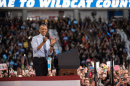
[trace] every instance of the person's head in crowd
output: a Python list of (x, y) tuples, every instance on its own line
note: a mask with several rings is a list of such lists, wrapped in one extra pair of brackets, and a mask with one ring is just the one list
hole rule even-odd
[(87, 78), (85, 79), (84, 80), (84, 84), (85, 86), (89, 86), (90, 84), (89, 79)]

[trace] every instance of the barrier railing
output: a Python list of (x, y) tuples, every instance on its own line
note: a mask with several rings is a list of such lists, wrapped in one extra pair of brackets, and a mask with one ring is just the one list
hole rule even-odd
[(121, 41), (125, 40), (123, 41), (125, 41), (125, 45), (127, 48), (127, 55), (128, 53), (127, 59), (129, 59), (130, 57), (130, 42), (127, 38), (127, 36), (124, 31), (122, 31), (119, 29), (117, 29), (117, 33), (118, 31), (121, 36)]

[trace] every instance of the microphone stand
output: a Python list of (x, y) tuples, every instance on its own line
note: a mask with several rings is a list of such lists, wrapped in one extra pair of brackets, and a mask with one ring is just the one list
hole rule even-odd
[(96, 58), (94, 56), (94, 74), (95, 86), (97, 86), (97, 77), (96, 64)]
[(7, 63), (8, 71), (8, 78), (9, 76), (9, 62)]
[(114, 86), (113, 75), (113, 57), (112, 55), (111, 62), (111, 75), (112, 73), (111, 80), (111, 85)]

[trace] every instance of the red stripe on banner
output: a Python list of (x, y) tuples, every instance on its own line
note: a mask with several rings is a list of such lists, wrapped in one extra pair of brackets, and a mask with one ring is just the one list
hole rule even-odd
[(18, 77), (4, 78), (0, 78), (0, 81), (49, 81), (62, 80), (80, 80), (80, 77), (78, 76), (73, 75), (75, 76), (41, 76), (37, 77), (39, 76), (31, 77)]

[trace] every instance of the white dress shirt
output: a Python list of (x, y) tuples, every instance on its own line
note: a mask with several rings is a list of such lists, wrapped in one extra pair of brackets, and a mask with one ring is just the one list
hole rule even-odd
[[(53, 53), (49, 51), (50, 47), (50, 40), (48, 39), (40, 49), (41, 50), (37, 50), (37, 48), (43, 41), (43, 37), (40, 33), (39, 35), (33, 37), (31, 43), (33, 50), (33, 57), (49, 57), (47, 56), (52, 54)], [(45, 49), (46, 51), (48, 53), (45, 53)]]

